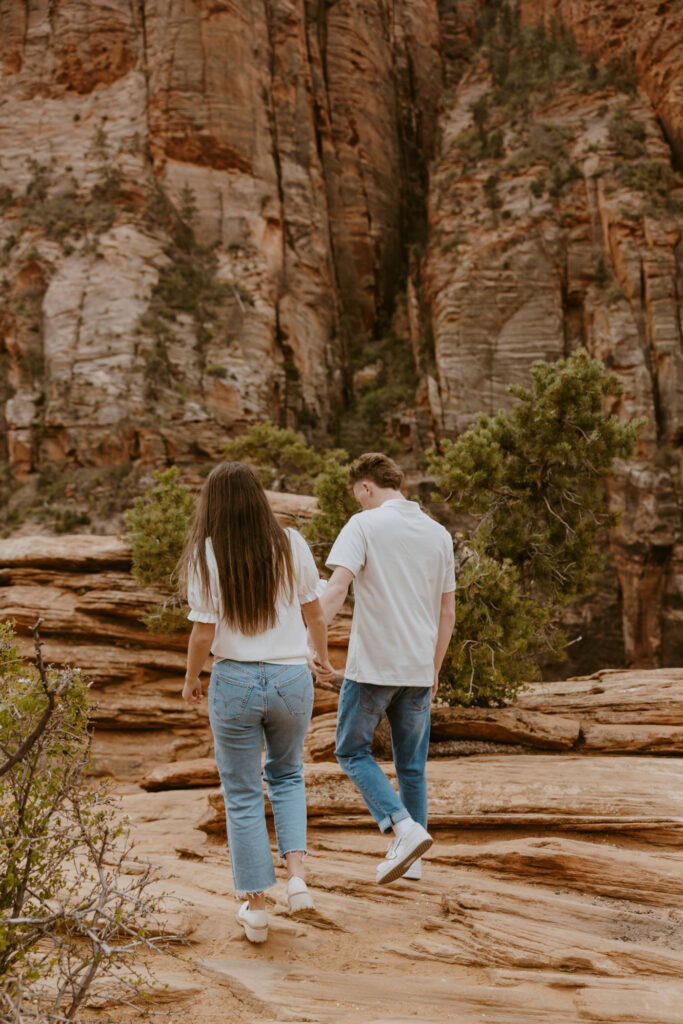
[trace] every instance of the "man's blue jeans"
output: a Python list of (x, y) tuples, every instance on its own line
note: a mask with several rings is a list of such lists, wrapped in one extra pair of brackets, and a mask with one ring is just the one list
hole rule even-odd
[(214, 665), (209, 688), (209, 713), (216, 759), (225, 799), (229, 848), (234, 883), (237, 893), (257, 893), (276, 883), (266, 823), (261, 770), (261, 755), (265, 740), (266, 756), (263, 774), (272, 806), (280, 856), (296, 851), (306, 852), (306, 807), (302, 760), (303, 744), (310, 720), (313, 703), (313, 682), (308, 666), (222, 660)]
[[(336, 757), (344, 771), (355, 784), (382, 832), (388, 832), (395, 823), (409, 816), (427, 828), (427, 800), (426, 767), (430, 729), (431, 687), (406, 687), (373, 685), (344, 679), (339, 700), (336, 737)], [(374, 732), (385, 712), (390, 724), (394, 762), (397, 775), (400, 798), (370, 752)]]

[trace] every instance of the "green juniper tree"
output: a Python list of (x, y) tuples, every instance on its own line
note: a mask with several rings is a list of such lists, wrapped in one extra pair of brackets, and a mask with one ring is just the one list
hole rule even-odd
[[(450, 700), (480, 703), (514, 695), (525, 681), (538, 676), (538, 660), (561, 656), (567, 640), (558, 624), (559, 610), (587, 593), (604, 560), (599, 543), (602, 532), (616, 523), (616, 515), (609, 510), (605, 482), (615, 459), (632, 456), (642, 421), (623, 422), (605, 412), (606, 401), (623, 390), (614, 375), (606, 375), (602, 364), (580, 349), (567, 359), (553, 364), (537, 362), (531, 367), (532, 387), (511, 386), (517, 405), (492, 417), (481, 414), (474, 425), (454, 442), (442, 441), (441, 452), (431, 454), (429, 464), (455, 515), (467, 516), (472, 524), (466, 543), (470, 553), (460, 582), (459, 621), (447, 660), (444, 689)], [(481, 624), (469, 634), (465, 622), (471, 617)], [(475, 618), (482, 605), (488, 609), (484, 618)]]
[(126, 515), (132, 549), (132, 574), (140, 584), (154, 584), (168, 592), (168, 597), (163, 603), (150, 606), (142, 619), (149, 631), (167, 636), (187, 629), (187, 608), (182, 598), (175, 593), (174, 572), (183, 547), (196, 506), (195, 497), (187, 486), (180, 483), (178, 467), (171, 467), (154, 475), (158, 483), (136, 499)]

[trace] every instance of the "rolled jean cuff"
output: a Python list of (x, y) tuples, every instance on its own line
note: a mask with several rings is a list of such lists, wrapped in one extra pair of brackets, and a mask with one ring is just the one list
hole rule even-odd
[(388, 833), (391, 829), (393, 825), (400, 821), (410, 817), (410, 813), (406, 809), (387, 815), (377, 824), (382, 833)]
[(234, 897), (239, 900), (243, 900), (247, 899), (252, 895), (265, 892), (276, 884), (276, 880), (274, 882), (262, 887), (258, 889), (245, 890), (234, 888)]
[(286, 863), (285, 859), (288, 854), (293, 853), (300, 853), (305, 860), (308, 852), (305, 846), (294, 847), (288, 850), (283, 851), (278, 851), (279, 860), (281, 864)]

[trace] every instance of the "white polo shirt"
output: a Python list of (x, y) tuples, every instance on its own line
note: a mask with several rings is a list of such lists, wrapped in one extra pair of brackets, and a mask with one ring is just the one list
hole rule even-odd
[(254, 636), (244, 634), (227, 623), (222, 614), (222, 601), (217, 564), (210, 538), (206, 539), (206, 554), (210, 580), (210, 593), (202, 596), (198, 573), (193, 565), (188, 572), (188, 588), (189, 620), (217, 624), (211, 650), (216, 659), (281, 664), (307, 664), (307, 636), (300, 605), (314, 601), (318, 595), (319, 574), (310, 550), (304, 538), (295, 530), (288, 527), (287, 532), (291, 545), (294, 574), (295, 578), (292, 599), (284, 587), (280, 590), (276, 604), (277, 624), (271, 628)]
[(355, 681), (372, 684), (425, 687), (433, 684), (435, 654), (442, 594), (456, 589), (453, 542), (447, 530), (424, 513), (416, 502), (392, 498), (375, 509), (365, 510), (353, 516), (338, 535), (326, 563), (331, 568), (341, 566), (353, 572), (355, 602), (345, 676)]

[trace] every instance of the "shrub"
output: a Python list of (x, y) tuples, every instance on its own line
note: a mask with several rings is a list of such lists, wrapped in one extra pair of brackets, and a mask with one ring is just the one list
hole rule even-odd
[(189, 488), (179, 482), (179, 471), (175, 466), (167, 470), (155, 472), (156, 486), (149, 488), (143, 496), (138, 496), (126, 514), (132, 548), (132, 574), (141, 584), (158, 583), (170, 585), (195, 509), (195, 499)]
[(15, 199), (12, 190), (8, 186), (2, 185), (0, 188), (0, 213), (12, 207), (15, 203)]
[(625, 105), (621, 104), (610, 119), (608, 123), (608, 134), (610, 142), (615, 152), (620, 156), (626, 159), (633, 159), (645, 155), (646, 149), (646, 140), (647, 136), (645, 126), (630, 115)]
[(498, 174), (492, 174), (484, 181), (483, 188), (486, 205), (493, 211), (502, 208), (503, 201), (498, 189), (500, 178)]
[(600, 288), (604, 288), (608, 281), (609, 277), (605, 262), (603, 257), (600, 257), (596, 265), (595, 274), (595, 283)]
[(225, 378), (227, 375), (227, 368), (220, 364), (215, 363), (207, 366), (206, 369), (206, 373), (207, 375), (219, 378)]
[[(534, 627), (528, 631), (522, 617), (516, 621), (517, 639), (512, 646), (518, 656), (538, 662), (540, 655), (561, 656), (565, 638), (556, 623), (561, 606), (574, 602), (587, 592), (603, 560), (600, 541), (603, 531), (617, 521), (608, 508), (604, 482), (615, 458), (632, 455), (642, 420), (624, 424), (604, 411), (605, 398), (622, 393), (616, 376), (605, 375), (603, 365), (581, 350), (555, 364), (535, 363), (531, 369), (532, 388), (512, 387), (508, 390), (519, 400), (510, 412), (502, 411), (494, 418), (484, 415), (455, 442), (443, 441), (441, 453), (431, 453), (429, 463), (454, 513), (473, 517), (471, 544), (477, 552), (501, 566), (515, 567), (496, 577), (496, 588), (508, 587), (513, 610), (523, 595), (523, 609)], [(458, 630), (454, 641), (477, 665), (478, 689), (474, 690), (477, 700), (497, 699), (500, 673), (495, 654)], [(499, 623), (499, 600), (487, 610), (490, 624)], [(470, 689), (467, 675), (451, 679), (451, 687)], [(463, 671), (464, 652), (450, 662)], [(511, 679), (508, 696), (514, 695), (518, 685)]]
[(456, 598), (457, 612), (456, 632), (446, 654), (440, 676), (439, 697), (451, 705), (496, 704), (512, 699), (526, 683), (539, 677), (535, 641), (545, 628), (548, 615), (547, 610), (522, 592), (517, 571), (509, 559), (502, 563), (473, 548), (460, 545), (466, 551), (459, 561)]
[(20, 662), (10, 625), (0, 623), (0, 757), (0, 982), (1, 986), (0, 1021), (7, 1024), (36, 1020), (48, 1024), (73, 1020), (97, 975), (107, 974), (130, 979), (129, 986), (142, 979), (137, 959), (142, 948), (154, 948), (155, 940), (147, 938), (146, 927), (160, 906), (146, 891), (152, 879), (150, 868), (130, 879), (123, 864), (130, 854), (130, 837), (125, 825), (117, 822), (114, 807), (103, 786), (88, 789), (85, 775), (89, 760), (87, 685), (79, 673), (68, 669), (46, 671), (37, 641), (37, 667)]
[[(221, 447), (221, 452), (226, 459), (246, 462), (258, 470), (264, 486), (294, 493), (311, 493), (316, 479), (322, 471), (325, 461), (325, 453), (314, 451), (294, 430), (278, 427), (268, 421), (252, 425), (245, 434), (228, 441)], [(345, 458), (346, 453), (339, 453)]]
[(24, 373), (29, 380), (35, 380), (39, 379), (44, 375), (45, 369), (45, 359), (42, 345), (37, 345), (33, 344), (28, 346), (21, 352), (21, 366)]
[(605, 291), (605, 300), (609, 306), (617, 303), (625, 297), (621, 286), (614, 280)]

